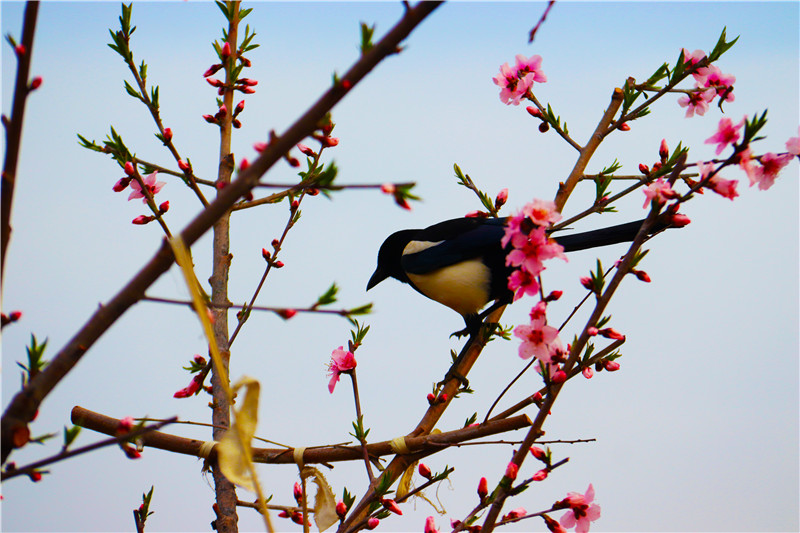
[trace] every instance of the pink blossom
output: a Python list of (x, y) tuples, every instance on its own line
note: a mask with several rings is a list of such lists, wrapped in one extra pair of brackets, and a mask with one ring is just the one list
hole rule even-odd
[(582, 371), (583, 376), (587, 379), (591, 379), (593, 377), (594, 373), (593, 369), (589, 366), (586, 366)]
[(590, 484), (585, 494), (571, 492), (562, 502), (567, 504), (571, 508), (560, 518), (560, 523), (563, 527), (568, 528), (576, 527), (576, 533), (585, 533), (589, 531), (591, 522), (600, 518), (601, 513), (601, 509), (599, 505), (592, 503), (595, 495), (592, 484)]
[(698, 49), (693, 52), (689, 52), (689, 50), (685, 48), (682, 49), (685, 64), (695, 65), (707, 56), (703, 50)]
[(514, 335), (523, 341), (519, 347), (519, 356), (524, 359), (534, 356), (541, 361), (547, 363), (551, 362), (552, 350), (552, 346), (558, 337), (558, 330), (551, 326), (546, 325), (543, 320), (533, 320), (530, 325), (519, 325), (514, 330)]
[(336, 384), (339, 381), (341, 373), (349, 371), (355, 368), (357, 363), (353, 353), (349, 351), (344, 351), (342, 345), (339, 348), (333, 351), (331, 361), (329, 364), (329, 374), (331, 378), (328, 387), (330, 393), (333, 393)]
[(798, 127), (798, 131), (799, 137), (793, 137), (786, 141), (785, 145), (788, 153), (796, 156), (800, 156), (800, 127)]
[(714, 170), (714, 162), (698, 162), (697, 166), (700, 173), (701, 181), (708, 179), (707, 186), (718, 194), (731, 200), (738, 196), (736, 189), (738, 182), (737, 180), (728, 180), (723, 178), (717, 174), (712, 174)]
[(548, 226), (561, 220), (562, 216), (556, 209), (555, 202), (543, 200), (535, 199), (523, 207), (522, 212), (531, 222), (538, 226)]
[(546, 76), (541, 68), (542, 58), (540, 55), (534, 55), (527, 59), (523, 55), (519, 54), (515, 56), (517, 73), (518, 77), (522, 78), (532, 76), (531, 87), (534, 82), (545, 83), (547, 80)]
[(659, 204), (663, 204), (669, 199), (677, 198), (681, 195), (672, 189), (669, 183), (663, 180), (663, 178), (659, 178), (651, 183), (648, 187), (643, 190), (646, 197), (643, 208), (648, 208), (651, 202), (655, 202)]
[[(153, 173), (143, 178), (142, 180), (146, 189), (150, 194), (150, 196), (155, 196), (164, 186), (166, 182), (156, 181), (157, 171), (154, 171)], [(134, 180), (129, 184), (133, 190), (128, 199), (129, 201), (133, 199), (142, 198), (144, 203), (147, 203), (147, 197), (143, 192), (140, 184), (138, 180)]]
[(539, 291), (540, 287), (536, 278), (526, 270), (522, 269), (515, 269), (509, 277), (508, 287), (514, 294), (513, 300), (515, 301), (526, 295), (535, 296)]
[(732, 92), (734, 84), (736, 80), (735, 76), (728, 74), (723, 74), (721, 70), (715, 65), (711, 65), (707, 67), (700, 68), (694, 76), (699, 85), (715, 89), (716, 93), (724, 101), (732, 101), (735, 99)]
[(678, 100), (679, 106), (687, 108), (685, 116), (687, 118), (693, 117), (695, 113), (702, 117), (709, 108), (709, 102), (711, 102), (715, 96), (715, 91), (711, 90), (696, 90), (686, 95), (682, 96)]
[(790, 153), (778, 155), (771, 153), (767, 153), (760, 157), (760, 166), (754, 168), (752, 173), (748, 175), (751, 187), (757, 183), (760, 190), (767, 190), (772, 186), (779, 172), (795, 157)]
[(735, 126), (731, 119), (726, 117), (721, 119), (719, 123), (717, 132), (705, 141), (706, 144), (717, 144), (716, 153), (718, 155), (730, 144), (735, 144), (739, 139), (739, 131), (745, 122), (745, 118)]

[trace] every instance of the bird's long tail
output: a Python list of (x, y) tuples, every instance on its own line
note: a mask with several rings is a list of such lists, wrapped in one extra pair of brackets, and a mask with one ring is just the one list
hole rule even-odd
[[(609, 245), (624, 242), (629, 242), (633, 241), (641, 226), (644, 220), (636, 221), (600, 229), (575, 234), (559, 236), (560, 235), (552, 236), (556, 241), (563, 246), (565, 252), (576, 251)], [(650, 233), (656, 233), (666, 228), (669, 224), (658, 219), (653, 226)]]

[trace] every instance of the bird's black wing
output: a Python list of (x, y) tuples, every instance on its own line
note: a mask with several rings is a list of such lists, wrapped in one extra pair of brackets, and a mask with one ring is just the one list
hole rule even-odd
[(422, 275), (469, 259), (481, 258), (485, 262), (491, 257), (504, 255), (500, 243), (504, 234), (505, 218), (482, 219), (478, 218), (459, 218), (445, 221), (421, 230), (412, 241), (438, 243), (421, 251), (402, 256), (402, 267), (408, 273)]

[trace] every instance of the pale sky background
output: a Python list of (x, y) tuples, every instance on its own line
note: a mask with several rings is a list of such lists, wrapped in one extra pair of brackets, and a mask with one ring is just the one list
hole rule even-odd
[[(365, 422), (376, 442), (410, 432), (427, 406), (425, 396), (446, 371), (461, 317), (392, 280), (365, 294), (379, 244), (395, 229), (424, 226), (480, 208), (472, 193), (454, 184), (453, 162), (491, 194), (509, 187), (509, 214), (534, 197), (550, 199), (574, 163), (575, 152), (553, 133), (541, 134), (523, 108), (502, 105), (491, 77), (517, 54), (541, 54), (548, 82), (534, 87), (539, 100), (551, 103), (580, 143), (589, 136), (615, 88), (631, 75), (642, 81), (664, 61), (673, 64), (681, 48), (711, 50), (723, 27), (740, 41), (717, 64), (736, 76), (735, 99), (724, 111), (736, 121), (769, 108), (769, 121), (755, 153), (784, 151), (785, 140), (798, 134), (798, 3), (563, 3), (556, 4), (532, 46), (526, 40), (545, 3), (444, 4), (410, 36), (404, 53), (387, 59), (332, 112), (340, 145), (325, 154), (340, 166), (339, 183), (419, 182), (415, 192), (425, 200), (408, 213), (374, 190), (308, 198), (280, 256), (287, 266), (271, 275), (258, 304), (299, 307), (310, 305), (334, 280), (339, 284), (342, 308), (374, 302), (370, 334), (356, 355)], [(545, 426), (549, 439), (597, 438), (595, 443), (553, 446), (555, 458), (570, 457), (570, 463), (507, 504), (534, 512), (593, 482), (603, 515), (591, 531), (797, 531), (798, 519), (798, 163), (794, 160), (768, 192), (751, 189), (742, 173), (736, 202), (708, 193), (684, 207), (693, 224), (658, 237), (642, 265), (654, 282), (626, 281), (609, 309), (614, 327), (627, 335), (619, 372), (574, 380), (565, 388)], [(131, 78), (121, 59), (107, 47), (109, 28), (118, 29), (119, 3), (49, 3), (40, 8), (32, 71), (45, 79), (28, 104), (5, 282), (4, 311), (23, 310), (23, 319), (3, 332), (3, 407), (20, 386), (17, 366), (31, 333), (49, 340), (47, 357), (57, 352), (90, 315), (148, 260), (163, 238), (158, 225), (134, 226), (129, 221), (145, 210), (110, 188), (123, 175), (109, 158), (78, 147), (76, 133), (101, 141), (111, 123), (140, 157), (173, 166), (144, 107), (125, 93), (122, 80)], [(128, 461), (116, 447), (57, 464), (38, 485), (19, 477), (3, 485), (2, 531), (129, 531), (143, 492), (156, 485), (147, 531), (208, 531), (213, 493), (198, 460), (148, 448), (138, 461)], [(184, 308), (142, 302), (126, 313), (46, 400), (32, 433), (61, 432), (75, 404), (116, 417), (130, 415), (208, 421), (207, 396), (175, 401), (171, 396), (191, 379), (181, 366), (206, 347), (195, 316)], [(397, 3), (296, 3), (246, 3), (255, 9), (246, 21), (258, 33), (248, 76), (259, 81), (256, 94), (249, 96), (233, 145), (237, 157), (253, 157), (252, 143), (265, 140), (270, 128), (281, 132), (327, 88), (333, 72), (344, 72), (358, 56), (359, 21), (377, 25), (377, 39), (396, 22), (403, 8)], [(272, 314), (254, 313), (233, 347), (231, 376), (252, 375), (262, 383), (259, 435), (289, 445), (308, 446), (349, 441), (354, 411), (347, 378), (329, 395), (325, 370), (332, 350), (348, 340), (350, 324), (337, 317), (300, 315), (286, 323)], [(199, 176), (213, 178), (219, 137), (200, 115), (215, 112), (215, 93), (200, 76), (216, 60), (210, 45), (225, 21), (212, 2), (135, 3), (133, 57), (148, 62), (150, 82), (160, 85), (162, 117)], [(723, 116), (715, 106), (704, 116), (686, 120), (675, 95), (666, 98), (628, 132), (611, 135), (588, 168), (593, 173), (618, 158), (625, 174), (656, 160), (659, 141), (690, 146), (689, 162), (713, 157), (713, 146), (703, 144)], [(288, 210), (281, 204), (240, 213), (233, 218), (230, 296), (236, 303), (249, 299), (263, 269), (260, 250), (281, 233)], [(476, 504), (475, 488), (481, 475), (496, 483), (511, 455), (511, 445), (451, 449), (425, 461), (435, 472), (454, 464), (457, 472), (437, 492), (450, 517), (461, 518)], [(476, 393), (455, 401), (437, 427), (455, 429), (475, 411), (480, 417), (521, 366), (516, 342), (494, 341), (487, 347), (469, 377)], [(626, 248), (620, 246), (572, 254), (569, 263), (553, 263), (544, 274), (545, 290), (562, 289), (565, 295), (547, 313), (558, 325), (585, 293), (578, 283), (599, 257), (609, 266)], [(170, 200), (169, 223), (176, 231), (198, 212), (199, 203), (179, 181), (169, 177), (158, 201)], [(295, 466), (263, 467), (258, 472), (274, 503), (291, 504)], [(362, 463), (338, 464), (327, 476), (338, 496), (344, 486), (360, 497), (366, 487)], [(421, 501), (379, 526), (382, 531), (421, 531), (431, 508)], [(578, 227), (588, 229), (641, 218), (643, 197), (639, 191), (619, 206), (620, 214), (591, 217)], [(182, 277), (174, 268), (147, 293), (185, 299)], [(3, 113), (9, 112), (15, 62), (6, 43), (2, 48)], [(20, 36), (22, 3), (3, 1), (2, 32)], [(43, 447), (30, 446), (12, 456), (19, 466), (58, 450), (58, 439)], [(210, 274), (210, 238), (193, 247), (200, 281)], [(567, 205), (566, 215), (581, 211), (594, 195), (592, 185), (582, 185)], [(500, 405), (508, 406), (540, 386), (530, 373)], [(502, 323), (525, 323), (532, 299), (510, 306)], [(241, 531), (264, 530), (255, 511), (240, 510)], [(294, 171), (281, 163), (267, 175), (272, 182), (295, 180)], [(206, 430), (173, 425), (168, 431), (205, 440)], [(509, 529), (544, 531), (542, 520), (530, 520)], [(77, 446), (105, 438), (85, 430)], [(300, 526), (275, 518), (281, 531), (300, 531)], [(561, 336), (567, 341), (583, 324), (576, 320)], [(531, 459), (523, 465), (521, 478), (539, 469)], [(436, 516), (443, 529), (450, 519)]]

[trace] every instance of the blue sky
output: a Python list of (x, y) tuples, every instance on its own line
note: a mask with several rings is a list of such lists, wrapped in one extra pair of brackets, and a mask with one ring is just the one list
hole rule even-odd
[[(342, 308), (374, 302), (366, 344), (357, 352), (360, 390), (371, 439), (384, 440), (409, 432), (426, 408), (425, 396), (446, 371), (460, 317), (393, 281), (364, 292), (381, 240), (397, 229), (425, 226), (479, 208), (473, 195), (455, 184), (452, 167), (456, 162), (491, 194), (509, 187), (508, 214), (533, 198), (551, 198), (574, 163), (575, 153), (552, 132), (543, 136), (523, 108), (502, 105), (491, 77), (517, 54), (541, 54), (548, 82), (535, 87), (538, 99), (551, 103), (581, 143), (593, 129), (614, 89), (630, 75), (642, 81), (664, 61), (674, 62), (681, 47), (711, 49), (723, 27), (740, 41), (718, 62), (722, 71), (736, 75), (736, 100), (724, 109), (733, 120), (769, 109), (769, 122), (756, 152), (781, 151), (798, 126), (798, 3), (558, 2), (531, 46), (526, 38), (544, 3), (469, 3), (445, 4), (408, 39), (404, 53), (387, 59), (333, 111), (340, 145), (329, 152), (340, 168), (340, 183), (416, 182), (421, 201), (408, 213), (377, 192), (356, 191), (309, 199), (281, 254), (286, 267), (272, 275), (259, 300), (260, 305), (307, 306), (336, 280)], [(643, 266), (654, 282), (626, 281), (610, 309), (615, 327), (627, 335), (619, 372), (569, 382), (545, 427), (549, 439), (597, 438), (595, 443), (554, 446), (554, 454), (571, 462), (509, 504), (535, 511), (593, 482), (603, 512), (593, 531), (713, 531), (798, 530), (798, 165), (795, 160), (769, 192), (751, 190), (742, 174), (736, 202), (708, 193), (686, 205), (693, 224), (653, 240)], [(131, 226), (143, 206), (110, 189), (122, 175), (114, 162), (78, 147), (76, 133), (101, 141), (111, 123), (138, 155), (169, 165), (144, 108), (124, 93), (125, 65), (106, 45), (119, 15), (118, 3), (48, 3), (41, 6), (32, 68), (45, 82), (29, 101), (3, 297), (5, 310), (22, 309), (23, 321), (3, 331), (3, 406), (19, 387), (17, 367), (31, 333), (48, 340), (50, 356), (150, 257), (162, 239), (157, 226)], [(53, 466), (39, 485), (18, 478), (3, 485), (3, 531), (116, 531), (132, 529), (131, 513), (143, 492), (155, 485), (152, 531), (208, 530), (213, 495), (196, 460), (151, 449), (135, 462), (112, 449)], [(188, 420), (208, 420), (204, 397), (177, 401), (171, 395), (190, 380), (181, 366), (205, 345), (195, 317), (186, 310), (142, 302), (125, 314), (46, 401), (33, 428), (34, 435), (62, 429), (74, 404), (114, 416), (179, 416)], [(358, 55), (358, 23), (365, 20), (383, 34), (403, 11), (399, 3), (257, 3), (247, 21), (258, 34), (250, 77), (260, 80), (256, 94), (249, 96), (233, 146), (237, 157), (253, 157), (253, 143), (287, 127)], [(234, 346), (231, 376), (251, 375), (262, 382), (260, 435), (286, 444), (307, 446), (351, 440), (352, 398), (345, 386), (328, 395), (325, 366), (333, 349), (347, 342), (350, 326), (340, 318), (299, 316), (287, 323), (269, 314), (253, 315)], [(209, 42), (219, 37), (223, 17), (212, 3), (135, 3), (133, 55), (148, 62), (150, 80), (160, 86), (162, 115), (199, 175), (210, 178), (217, 167), (218, 139), (200, 115), (214, 112), (215, 93), (200, 76), (215, 59)], [(656, 160), (659, 141), (690, 146), (689, 162), (713, 157), (713, 147), (705, 144), (722, 115), (715, 107), (705, 116), (687, 120), (671, 95), (627, 133), (609, 136), (588, 168), (593, 173), (617, 158), (627, 174)], [(241, 213), (233, 218), (231, 294), (235, 302), (248, 300), (263, 270), (260, 250), (282, 231), (287, 208), (282, 204)], [(435, 471), (454, 464), (453, 484), (442, 486), (437, 494), (453, 518), (471, 510), (479, 477), (497, 482), (510, 456), (511, 446), (452, 449), (426, 461)], [(469, 377), (476, 394), (457, 400), (438, 425), (443, 430), (459, 427), (474, 411), (481, 416), (521, 365), (516, 342), (496, 342), (486, 349)], [(559, 324), (584, 293), (577, 280), (600, 258), (609, 265), (625, 251), (622, 246), (574, 254), (545, 271), (546, 288), (565, 291), (549, 312)], [(169, 180), (159, 197), (170, 200), (170, 227), (181, 228), (198, 210), (197, 202), (177, 181)], [(292, 466), (260, 470), (266, 492), (289, 504), (296, 473)], [(619, 213), (581, 221), (580, 230), (643, 217), (639, 193), (619, 204)], [(333, 488), (363, 494), (363, 465), (338, 465), (328, 474)], [(420, 501), (380, 527), (386, 531), (419, 530), (432, 510)], [(180, 273), (171, 269), (148, 294), (186, 298)], [(3, 113), (9, 113), (15, 60), (6, 45), (2, 51)], [(2, 33), (19, 35), (23, 3), (2, 2)], [(211, 274), (208, 236), (193, 248), (199, 280)], [(523, 324), (533, 303), (522, 300), (505, 311), (503, 324)], [(58, 450), (55, 443), (14, 453), (18, 465)], [(565, 212), (578, 213), (592, 198), (590, 187), (577, 190)], [(297, 176), (281, 164), (268, 174), (269, 181), (289, 182)], [(508, 405), (539, 385), (532, 375), (512, 392)], [(258, 516), (241, 511), (241, 530), (262, 530)], [(174, 426), (173, 432), (206, 440), (203, 430)], [(544, 530), (542, 522), (529, 522), (515, 530)], [(78, 445), (101, 438), (85, 432)], [(532, 474), (536, 465), (526, 462), (522, 474)]]

